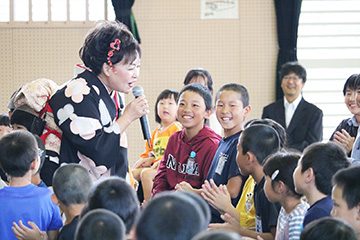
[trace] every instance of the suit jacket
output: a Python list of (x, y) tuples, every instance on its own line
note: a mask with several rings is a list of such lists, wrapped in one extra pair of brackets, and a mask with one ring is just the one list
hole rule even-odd
[(294, 113), (294, 114), (289, 124), (288, 128), (286, 128), (285, 120), (285, 116), (284, 99), (279, 100), (264, 107), (263, 111), (262, 118), (268, 118), (273, 120), (277, 122), (281, 125), (286, 129), (287, 137), (287, 142), (286, 146), (289, 148), (293, 148), (298, 150), (303, 151), (305, 147), (315, 142), (322, 141), (323, 133), (323, 114), (321, 110), (313, 104), (306, 101), (302, 98)]

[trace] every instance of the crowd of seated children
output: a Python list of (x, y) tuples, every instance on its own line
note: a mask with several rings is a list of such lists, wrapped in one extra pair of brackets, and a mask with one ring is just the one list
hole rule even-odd
[[(226, 187), (222, 185), (217, 186), (212, 180), (206, 181), (202, 188), (203, 189), (202, 193), (204, 198), (222, 214), (227, 213), (231, 215), (239, 223), (241, 227), (252, 229), (255, 228), (255, 215), (254, 200), (253, 195), (255, 183), (254, 179), (249, 175), (245, 182), (241, 192), (241, 196), (235, 208), (231, 203), (229, 194)], [(244, 127), (248, 127), (252, 125), (261, 124), (269, 125), (278, 133), (280, 141), (280, 147), (283, 148), (286, 143), (286, 136), (285, 129), (280, 125), (274, 121), (270, 119), (255, 119), (248, 122)], [(231, 225), (227, 224), (215, 225), (213, 223), (212, 227), (221, 228), (231, 228)]]
[(277, 226), (275, 240), (299, 240), (301, 232), (303, 228), (303, 222), (305, 214), (309, 206), (305, 201), (301, 200), (301, 195), (295, 192), (295, 188), (293, 178), (293, 172), (297, 165), (300, 155), (283, 151), (279, 151), (271, 156), (267, 159), (263, 168), (265, 175), (265, 184), (264, 186), (265, 194), (268, 200), (275, 203), (280, 203), (281, 207), (277, 222)]
[(179, 122), (184, 126), (182, 130), (173, 134), (170, 138), (162, 160), (161, 160), (158, 172), (154, 179), (154, 184), (152, 192), (154, 195), (160, 192), (168, 190), (174, 190), (176, 185), (181, 182), (186, 181), (194, 188), (200, 188), (206, 177), (210, 168), (211, 162), (214, 156), (221, 137), (214, 132), (214, 131), (204, 124), (205, 119), (208, 119), (211, 112), (211, 94), (204, 86), (195, 83), (186, 86), (182, 89), (179, 95), (177, 116)]
[[(0, 219), (0, 238), (9, 239), (113, 239), (116, 235), (118, 239), (217, 239), (238, 239), (242, 236), (255, 239), (323, 239), (325, 235), (330, 239), (353, 239), (353, 234), (360, 235), (358, 187), (360, 167), (351, 167), (346, 155), (351, 153), (357, 128), (357, 90), (360, 80), (357, 74), (350, 76), (344, 87), (345, 102), (353, 117), (342, 121), (331, 138), (335, 143), (314, 143), (306, 148), (301, 156), (281, 149), (286, 146), (286, 133), (282, 126), (270, 119), (252, 120), (242, 129), (250, 109), (248, 92), (244, 86), (233, 83), (222, 85), (216, 96), (216, 117), (222, 128), (223, 140), (206, 123), (211, 114), (212, 78), (205, 69), (193, 69), (188, 72), (178, 99), (177, 91), (165, 89), (157, 98), (155, 109), (156, 121), (161, 125), (152, 132), (151, 146), (146, 145), (146, 149), (132, 171), (136, 179), (143, 183), (145, 202), (142, 211), (135, 190), (122, 178), (110, 177), (98, 182), (94, 186), (88, 171), (79, 165), (71, 164), (60, 167), (55, 173), (53, 180), (54, 198), (50, 199), (51, 192), (43, 185), (39, 176), (42, 141), (31, 136), (34, 127), (26, 116), (32, 113), (15, 108), (11, 122), (15, 129), (23, 129), (28, 131), (11, 131), (11, 124), (6, 125), (10, 130), (0, 140), (0, 157), (0, 165), (9, 178), (9, 186), (0, 190), (0, 210), (5, 213)], [(59, 206), (66, 217), (63, 229), (59, 209), (54, 202)], [(33, 205), (30, 215), (24, 215), (30, 200)], [(332, 227), (328, 234), (321, 233), (322, 229), (336, 224), (338, 228)], [(202, 232), (208, 227), (225, 231)], [(35, 214), (36, 207), (48, 214)], [(348, 223), (325, 217), (332, 216)], [(302, 193), (306, 198), (307, 203), (301, 199)], [(26, 195), (27, 204), (22, 204)], [(34, 185), (45, 187), (41, 190)], [(333, 202), (330, 197), (331, 189)]]
[(140, 196), (147, 202), (151, 196), (151, 192), (153, 185), (153, 178), (155, 177), (159, 164), (159, 162), (163, 156), (170, 136), (181, 129), (181, 125), (176, 121), (177, 117), (177, 108), (178, 92), (170, 89), (165, 89), (158, 95), (155, 105), (155, 120), (160, 125), (154, 129), (151, 135), (150, 146), (146, 142), (145, 151), (140, 155), (140, 159), (133, 165), (132, 173), (135, 179), (141, 183), (143, 196)]
[(337, 144), (332, 142), (327, 143), (315, 143), (307, 147), (304, 151), (293, 174), (296, 192), (305, 196), (310, 206), (305, 215), (303, 223), (304, 227), (311, 222), (322, 217), (330, 216), (330, 214), (333, 204), (331, 197), (331, 193), (332, 187), (331, 180), (334, 174), (339, 170), (350, 166), (344, 149)]
[[(238, 232), (240, 235), (252, 238), (259, 236), (265, 239), (274, 239), (275, 235), (277, 218), (280, 207), (269, 202), (266, 197), (264, 191), (265, 176), (262, 166), (268, 156), (280, 150), (280, 141), (277, 132), (272, 127), (262, 124), (257, 124), (247, 127), (241, 134), (237, 148), (238, 152), (237, 161), (240, 171), (244, 175), (249, 175), (255, 180), (255, 186), (252, 194), (255, 210), (255, 229), (244, 227), (239, 224), (239, 217), (234, 217), (228, 213), (223, 213), (222, 218), (227, 222), (226, 226), (215, 224), (210, 224), (209, 228), (229, 228)], [(206, 189), (206, 183), (204, 187)]]
[[(251, 109), (249, 102), (249, 95), (247, 89), (240, 84), (230, 83), (222, 86), (216, 95), (216, 116), (222, 127), (224, 135), (222, 140), (220, 142), (211, 164), (209, 172), (206, 178), (208, 180), (212, 179), (216, 185), (226, 185), (228, 191), (229, 191), (233, 205), (236, 206), (240, 196), (242, 183), (246, 181), (246, 178), (241, 175), (236, 162), (236, 158), (237, 152), (236, 148), (239, 137), (243, 129), (244, 122)], [(190, 184), (184, 181), (175, 186), (176, 190), (193, 191), (201, 195), (201, 189), (195, 189), (190, 186)], [(218, 211), (212, 207), (212, 218), (211, 223), (223, 222)]]

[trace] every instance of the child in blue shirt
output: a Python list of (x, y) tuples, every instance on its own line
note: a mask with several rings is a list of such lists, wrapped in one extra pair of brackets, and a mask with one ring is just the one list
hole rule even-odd
[(46, 231), (50, 239), (56, 239), (57, 233), (62, 226), (62, 222), (59, 209), (51, 200), (51, 192), (46, 188), (41, 188), (31, 184), (31, 177), (38, 170), (40, 161), (38, 153), (38, 147), (35, 138), (30, 132), (20, 130), (10, 133), (0, 140), (0, 166), (9, 177), (9, 186), (0, 189), (0, 239), (14, 240), (18, 237), (13, 233), (12, 228), (14, 222), (30, 227), (37, 225), (42, 232)]

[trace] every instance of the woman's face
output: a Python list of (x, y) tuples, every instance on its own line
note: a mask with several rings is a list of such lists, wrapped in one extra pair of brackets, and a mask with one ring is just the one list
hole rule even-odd
[(138, 53), (136, 57), (132, 62), (126, 63), (125, 64), (123, 60), (112, 66), (109, 71), (109, 76), (107, 81), (105, 84), (109, 88), (110, 92), (111, 90), (115, 90), (124, 93), (129, 93), (134, 86), (137, 81), (139, 76), (140, 64), (140, 58)]
[(352, 114), (360, 116), (360, 106), (358, 105), (360, 101), (360, 89), (354, 90), (350, 89), (346, 89), (346, 92), (344, 98), (345, 103), (347, 107)]

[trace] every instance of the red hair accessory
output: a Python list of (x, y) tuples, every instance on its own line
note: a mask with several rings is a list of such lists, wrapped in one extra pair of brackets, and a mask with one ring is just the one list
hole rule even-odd
[(114, 53), (115, 50), (118, 51), (120, 50), (120, 43), (121, 43), (120, 39), (116, 38), (113, 42), (110, 43), (110, 48), (111, 48), (108, 52), (107, 56), (107, 61), (109, 66), (112, 67), (111, 57), (115, 54)]

